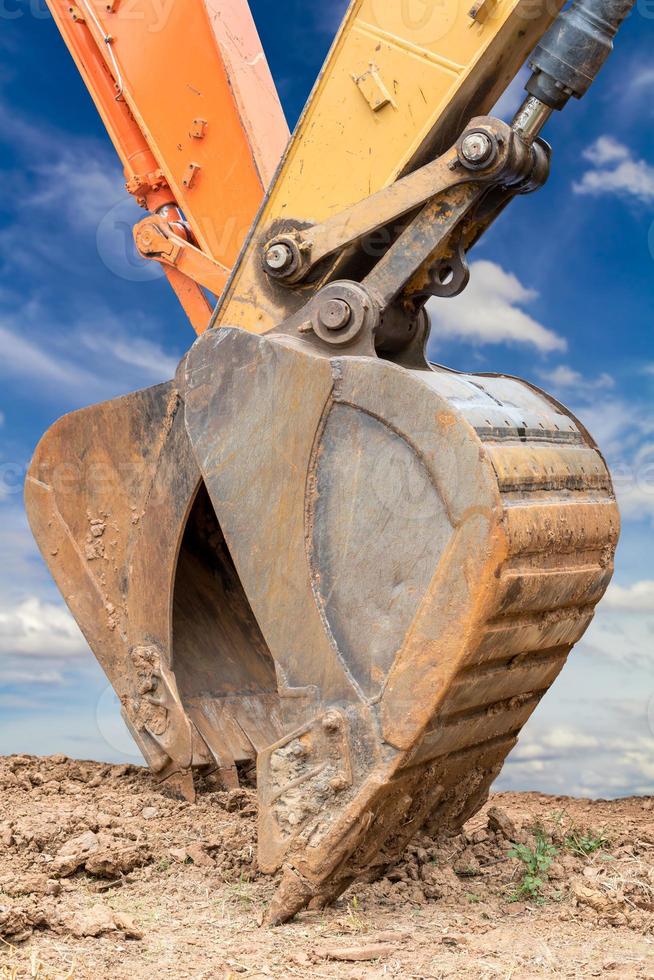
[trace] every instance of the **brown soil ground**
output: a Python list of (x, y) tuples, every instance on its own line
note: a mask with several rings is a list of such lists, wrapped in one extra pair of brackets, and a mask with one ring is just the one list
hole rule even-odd
[[(258, 926), (276, 881), (258, 874), (256, 855), (256, 798), (253, 791), (202, 792), (194, 805), (163, 797), (145, 770), (55, 758), (12, 757), (0, 759), (0, 978), (150, 978), (343, 977), (460, 978), (518, 980), (547, 977), (654, 978), (654, 800), (592, 802), (530, 794), (498, 794), (457, 838), (438, 841), (423, 837), (410, 846), (400, 865), (380, 881), (352, 888), (332, 910), (301, 914), (295, 922), (273, 930)], [(544, 864), (531, 896), (525, 893), (527, 862), (536, 853)], [(523, 858), (509, 856), (517, 844)]]

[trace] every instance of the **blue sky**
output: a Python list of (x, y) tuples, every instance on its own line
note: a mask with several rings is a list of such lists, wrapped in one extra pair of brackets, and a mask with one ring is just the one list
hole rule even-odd
[[(546, 387), (579, 414), (600, 443), (615, 472), (624, 523), (615, 581), (588, 635), (526, 729), (501, 778), (499, 786), (595, 796), (654, 792), (654, 354), (654, 9), (643, 0), (622, 31), (614, 56), (588, 97), (551, 121), (545, 134), (554, 145), (553, 176), (544, 191), (514, 203), (475, 252), (471, 287), (461, 298), (434, 304), (431, 355), (454, 368), (517, 374)], [(129, 249), (131, 224), (142, 215), (123, 190), (121, 169), (79, 76), (41, 0), (0, 0), (0, 407), (0, 752), (55, 752), (101, 759), (129, 758), (135, 752), (119, 721), (104, 679), (66, 611), (34, 547), (22, 513), (21, 484), (29, 458), (41, 434), (63, 412), (169, 378), (193, 335), (157, 269), (139, 263)], [(342, 1), (310, 5), (294, 0), (254, 0), (252, 7), (291, 126), (295, 124), (345, 7)], [(506, 114), (521, 100), (521, 78), (503, 98), (499, 111)]]

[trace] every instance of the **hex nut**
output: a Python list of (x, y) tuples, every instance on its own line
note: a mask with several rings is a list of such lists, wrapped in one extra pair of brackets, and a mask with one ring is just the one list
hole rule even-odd
[(476, 164), (480, 164), (484, 162), (491, 156), (493, 145), (491, 138), (486, 134), (482, 132), (473, 132), (465, 136), (461, 143), (461, 152), (464, 159), (470, 163)]
[(265, 255), (265, 263), (268, 268), (276, 272), (282, 271), (290, 265), (293, 259), (292, 251), (285, 243), (276, 243), (268, 248)]

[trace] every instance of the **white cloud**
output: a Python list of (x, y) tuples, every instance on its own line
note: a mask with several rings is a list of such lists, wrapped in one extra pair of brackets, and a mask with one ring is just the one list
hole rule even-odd
[(35, 125), (13, 112), (0, 98), (0, 145), (7, 142), (20, 158), (11, 170), (8, 163), (2, 168), (4, 180), (14, 188), (14, 201), (20, 201), (20, 209), (14, 220), (0, 229), (0, 253), (8, 282), (12, 275), (33, 277), (33, 269), (45, 263), (49, 269), (64, 269), (68, 276), (82, 277), (87, 269), (97, 268), (98, 259), (114, 274), (129, 281), (150, 281), (164, 276), (160, 264), (142, 259), (136, 252), (132, 238), (132, 227), (144, 214), (126, 190), (119, 161), (106, 141), (62, 132), (46, 124)]
[(594, 144), (583, 153), (584, 158), (590, 161), (597, 166), (602, 166), (611, 163), (616, 163), (630, 158), (630, 152), (628, 148), (613, 138), (605, 135), (598, 138)]
[(26, 158), (21, 176), (29, 175), (21, 194), (21, 211), (32, 209), (44, 211), (66, 219), (75, 229), (96, 225), (103, 215), (125, 194), (124, 181), (118, 159), (105, 141), (77, 136), (68, 132), (64, 134), (52, 127), (33, 124), (0, 99), (0, 138), (12, 144)]
[(163, 350), (159, 344), (138, 336), (133, 337), (109, 335), (103, 331), (96, 331), (92, 333), (83, 332), (80, 338), (83, 345), (89, 350), (101, 355), (103, 359), (107, 357), (133, 368), (142, 375), (146, 384), (148, 377), (152, 383), (169, 379), (175, 376), (180, 358)]
[[(617, 598), (603, 600), (593, 621), (583, 641), (583, 648), (594, 658), (602, 658), (606, 663), (641, 669), (651, 672), (654, 665), (654, 616), (648, 615), (645, 609), (634, 610), (615, 605), (624, 600), (618, 590)], [(620, 681), (616, 679), (619, 691)]]
[(644, 580), (627, 587), (612, 584), (609, 589), (604, 600), (606, 607), (615, 610), (634, 613), (645, 613), (654, 614), (654, 580)]
[(515, 275), (507, 272), (496, 263), (486, 260), (479, 260), (471, 264), (471, 279), (468, 288), (458, 297), (447, 299), (434, 298), (428, 302), (428, 309), (432, 322), (434, 336), (459, 339), (475, 344), (504, 343), (522, 344), (532, 346), (543, 352), (561, 351), (566, 349), (566, 341), (537, 321), (522, 308), (537, 299), (537, 293), (523, 285)]
[(88, 647), (78, 627), (70, 614), (63, 605), (45, 602), (33, 596), (25, 599), (14, 607), (0, 609), (0, 657), (16, 656), (45, 659), (65, 659), (86, 654)]
[[(623, 517), (629, 519), (654, 521), (654, 443), (648, 440), (633, 446), (633, 429), (625, 428), (623, 435), (625, 440), (625, 449), (621, 452), (616, 451), (610, 462), (617, 494)], [(647, 437), (651, 436), (651, 420), (645, 416), (642, 421), (641, 433)]]
[(28, 671), (14, 667), (5, 667), (0, 660), (0, 686), (5, 686), (24, 685), (28, 687), (35, 685), (43, 685), (50, 686), (63, 684), (64, 680), (62, 672), (58, 670), (42, 670)]
[(42, 706), (36, 698), (23, 695), (10, 693), (8, 694), (0, 693), (0, 708), (15, 711), (24, 712), (28, 717), (32, 717), (37, 713), (42, 711)]
[(561, 365), (550, 371), (540, 373), (545, 386), (573, 411), (594, 438), (608, 462), (622, 515), (627, 520), (654, 521), (654, 414), (650, 405), (627, 400), (612, 393), (616, 383), (609, 374), (603, 373), (596, 377), (587, 378), (573, 367)]
[[(76, 677), (87, 676), (94, 663), (86, 642), (58, 593), (42, 560), (28, 526), (22, 507), (10, 499), (0, 506), (0, 598), (0, 688), (10, 688), (16, 696), (34, 697), (36, 684), (44, 690), (70, 683)], [(22, 483), (22, 474), (11, 485), (14, 490)], [(5, 707), (11, 707), (5, 699), (1, 704)]]
[(42, 345), (36, 343), (12, 330), (0, 320), (0, 347), (2, 354), (0, 361), (0, 374), (6, 377), (15, 377), (73, 389), (91, 388), (95, 380), (93, 374), (65, 358), (43, 349)]
[[(141, 314), (133, 314), (127, 327), (116, 315), (83, 292), (71, 295), (67, 313), (55, 315), (46, 291), (30, 290), (27, 297), (9, 286), (27, 272), (32, 280), (35, 267), (46, 261), (54, 276), (53, 268), (65, 268), (67, 273), (82, 276), (86, 259), (96, 263), (100, 257), (111, 270), (127, 279), (149, 279), (160, 272), (159, 265), (138, 259), (132, 267), (127, 242), (131, 225), (141, 213), (126, 193), (117, 158), (106, 142), (62, 133), (47, 124), (37, 126), (12, 111), (0, 97), (0, 143), (9, 142), (24, 159), (13, 171), (3, 168), (5, 182), (10, 182), (20, 203), (20, 218), (0, 230), (0, 259), (6, 263), (3, 288), (0, 292), (0, 378), (37, 384), (41, 400), (55, 398), (63, 410), (106, 399), (173, 377), (180, 357), (159, 345), (160, 326)], [(113, 215), (100, 242), (95, 233), (108, 213)], [(126, 212), (121, 207), (120, 220), (114, 213), (116, 201), (125, 202)], [(91, 242), (95, 240), (99, 255), (93, 254)]]
[(6, 497), (0, 506), (0, 594), (5, 605), (21, 602), (27, 595), (52, 596), (55, 592), (28, 526), (24, 510), (20, 503), (25, 473), (25, 462), (0, 469), (0, 486), (4, 486)]
[(586, 378), (578, 371), (567, 365), (560, 365), (550, 371), (541, 372), (541, 376), (546, 383), (559, 390), (569, 390), (578, 395), (585, 394), (599, 390), (609, 390), (615, 387), (615, 381), (608, 373), (604, 372), (594, 378)]
[(654, 738), (630, 730), (621, 736), (609, 733), (590, 734), (581, 727), (561, 726), (548, 731), (538, 726), (530, 726), (525, 730), (500, 779), (499, 788), (504, 789), (531, 787), (545, 792), (560, 793), (582, 797), (616, 797), (634, 794), (646, 795), (654, 792)]
[(623, 487), (620, 483), (617, 488), (617, 495), (621, 513), (624, 519), (636, 521), (648, 521), (654, 525), (654, 489), (650, 486), (640, 485), (636, 475), (629, 474), (628, 479)]
[(574, 730), (568, 727), (561, 727), (555, 729), (544, 738), (544, 742), (547, 747), (559, 752), (564, 752), (572, 748), (590, 749), (598, 747), (598, 740), (594, 737)]
[(630, 88), (633, 93), (649, 92), (654, 82), (654, 68), (648, 67), (641, 67), (636, 70), (630, 81)]
[[(639, 443), (641, 436), (632, 406), (618, 398), (603, 398), (596, 401), (586, 401), (575, 405), (575, 412), (606, 454), (617, 456), (624, 451), (625, 444), (633, 448)], [(562, 395), (565, 399), (565, 391)]]
[[(10, 305), (10, 301), (0, 302), (0, 377), (40, 383), (40, 396), (54, 396), (65, 404), (78, 406), (106, 399), (173, 378), (181, 355), (163, 349), (159, 343), (147, 338), (147, 333), (156, 334), (156, 324), (144, 317), (135, 315), (132, 334), (128, 335), (119, 319), (109, 311), (96, 307), (93, 314), (93, 332), (88, 327), (88, 317), (73, 316), (67, 324), (58, 323), (36, 300), (29, 301), (21, 311), (20, 320), (16, 315), (2, 312), (2, 306)], [(23, 330), (25, 322), (33, 323), (35, 329), (26, 337)]]
[(513, 757), (514, 761), (549, 760), (558, 758), (572, 750), (588, 750), (597, 749), (600, 745), (599, 738), (568, 726), (559, 726), (541, 735), (538, 740), (526, 740), (517, 746)]
[(24, 207), (62, 214), (74, 228), (95, 227), (108, 211), (126, 194), (124, 183), (116, 160), (103, 153), (97, 153), (93, 156), (86, 155), (83, 167), (76, 154), (65, 152), (58, 159), (35, 167), (33, 189), (23, 202)]
[(635, 158), (629, 148), (608, 136), (601, 136), (583, 156), (590, 161), (592, 166), (573, 187), (576, 193), (596, 196), (610, 194), (634, 198), (640, 201), (649, 202), (654, 200), (654, 167), (644, 160)]

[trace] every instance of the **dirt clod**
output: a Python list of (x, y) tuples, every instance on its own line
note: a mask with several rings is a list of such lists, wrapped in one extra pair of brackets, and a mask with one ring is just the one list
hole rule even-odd
[(95, 938), (112, 932), (122, 932), (126, 938), (140, 939), (144, 936), (140, 929), (136, 926), (132, 917), (125, 912), (116, 912), (106, 905), (102, 904), (95, 904), (90, 908), (63, 919), (62, 924), (67, 932), (75, 938)]
[(488, 826), (489, 830), (499, 833), (508, 841), (516, 841), (518, 835), (516, 825), (505, 810), (497, 806), (491, 806), (488, 811)]
[(86, 860), (99, 848), (99, 838), (91, 830), (79, 836), (70, 839), (60, 848), (55, 857), (52, 868), (57, 875), (64, 877), (72, 874), (85, 864)]
[(107, 878), (117, 878), (147, 864), (151, 858), (149, 850), (145, 845), (126, 845), (116, 844), (97, 849), (86, 859), (85, 866), (86, 871), (94, 875)]
[(215, 867), (215, 863), (208, 853), (205, 845), (198, 843), (192, 843), (186, 846), (185, 851), (186, 857), (192, 861), (196, 865), (200, 867)]

